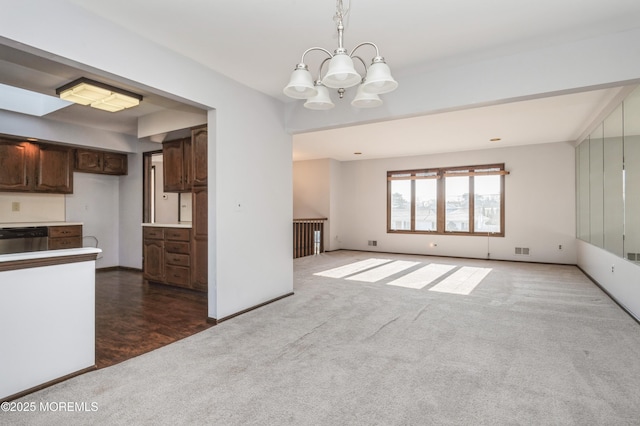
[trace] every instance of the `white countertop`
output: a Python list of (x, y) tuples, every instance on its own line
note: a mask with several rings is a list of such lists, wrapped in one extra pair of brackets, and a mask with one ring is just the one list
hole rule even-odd
[(5, 223), (0, 223), (0, 229), (9, 228), (21, 228), (25, 227), (48, 226), (64, 226), (83, 225), (83, 222), (67, 222), (59, 221), (57, 222), (39, 222)]
[(102, 249), (88, 247), (86, 248), (78, 248), (68, 249), (50, 250), (16, 253), (6, 254), (0, 255), (0, 262), (7, 262), (12, 261), (27, 260), (47, 258), (69, 256), (95, 253), (96, 254), (101, 253)]
[(192, 228), (192, 222), (181, 222), (179, 223), (142, 223), (143, 228), (144, 227), (161, 227), (180, 228)]

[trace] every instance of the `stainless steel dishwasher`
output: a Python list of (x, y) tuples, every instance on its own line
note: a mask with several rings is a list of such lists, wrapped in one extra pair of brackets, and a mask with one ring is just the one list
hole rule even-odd
[(22, 227), (20, 228), (6, 228), (0, 229), (0, 254), (5, 254), (48, 250), (48, 227)]

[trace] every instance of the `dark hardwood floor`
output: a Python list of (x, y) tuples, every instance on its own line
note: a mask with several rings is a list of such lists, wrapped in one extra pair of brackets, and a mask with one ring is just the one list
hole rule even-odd
[(126, 270), (96, 271), (96, 364), (98, 368), (103, 368), (126, 360), (166, 345), (211, 327), (207, 320), (207, 294), (158, 284), (145, 284), (141, 272)]

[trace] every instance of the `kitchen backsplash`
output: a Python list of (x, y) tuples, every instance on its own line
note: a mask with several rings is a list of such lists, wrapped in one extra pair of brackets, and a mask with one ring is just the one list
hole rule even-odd
[(34, 194), (2, 192), (0, 195), (0, 223), (46, 222), (61, 221), (65, 221), (65, 194)]

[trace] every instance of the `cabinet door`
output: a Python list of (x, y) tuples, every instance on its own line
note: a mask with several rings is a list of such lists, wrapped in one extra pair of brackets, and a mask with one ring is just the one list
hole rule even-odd
[(194, 187), (199, 186), (206, 186), (208, 173), (207, 168), (207, 151), (208, 133), (207, 128), (201, 128), (192, 131), (192, 145), (191, 149), (192, 153), (192, 183)]
[(0, 190), (7, 191), (29, 191), (31, 183), (30, 178), (33, 172), (32, 167), (32, 145), (28, 143), (24, 143), (9, 141), (0, 141)]
[(103, 155), (103, 172), (107, 174), (122, 175), (127, 175), (128, 171), (128, 159), (126, 154), (118, 154), (105, 152)]
[(187, 138), (183, 140), (183, 168), (184, 178), (183, 191), (187, 192), (191, 191), (192, 187), (193, 176), (192, 165), (192, 143), (191, 138)]
[(100, 152), (94, 151), (77, 149), (76, 152), (76, 159), (75, 170), (83, 172), (100, 173), (102, 170), (102, 157)]
[(166, 192), (179, 192), (183, 190), (184, 184), (183, 151), (183, 145), (182, 140), (163, 142), (163, 168), (164, 190)]
[(63, 193), (67, 194), (73, 192), (73, 151), (71, 148), (53, 145), (38, 145), (35, 157), (35, 180), (34, 191), (39, 192)]
[(191, 278), (193, 288), (197, 290), (204, 291), (208, 291), (208, 248), (207, 201), (208, 197), (207, 190), (207, 186), (203, 187), (194, 187), (192, 195), (193, 220), (192, 237), (191, 264), (192, 277)]
[(164, 246), (163, 241), (157, 240), (151, 240), (145, 239), (143, 243), (143, 277), (148, 280), (164, 282)]

